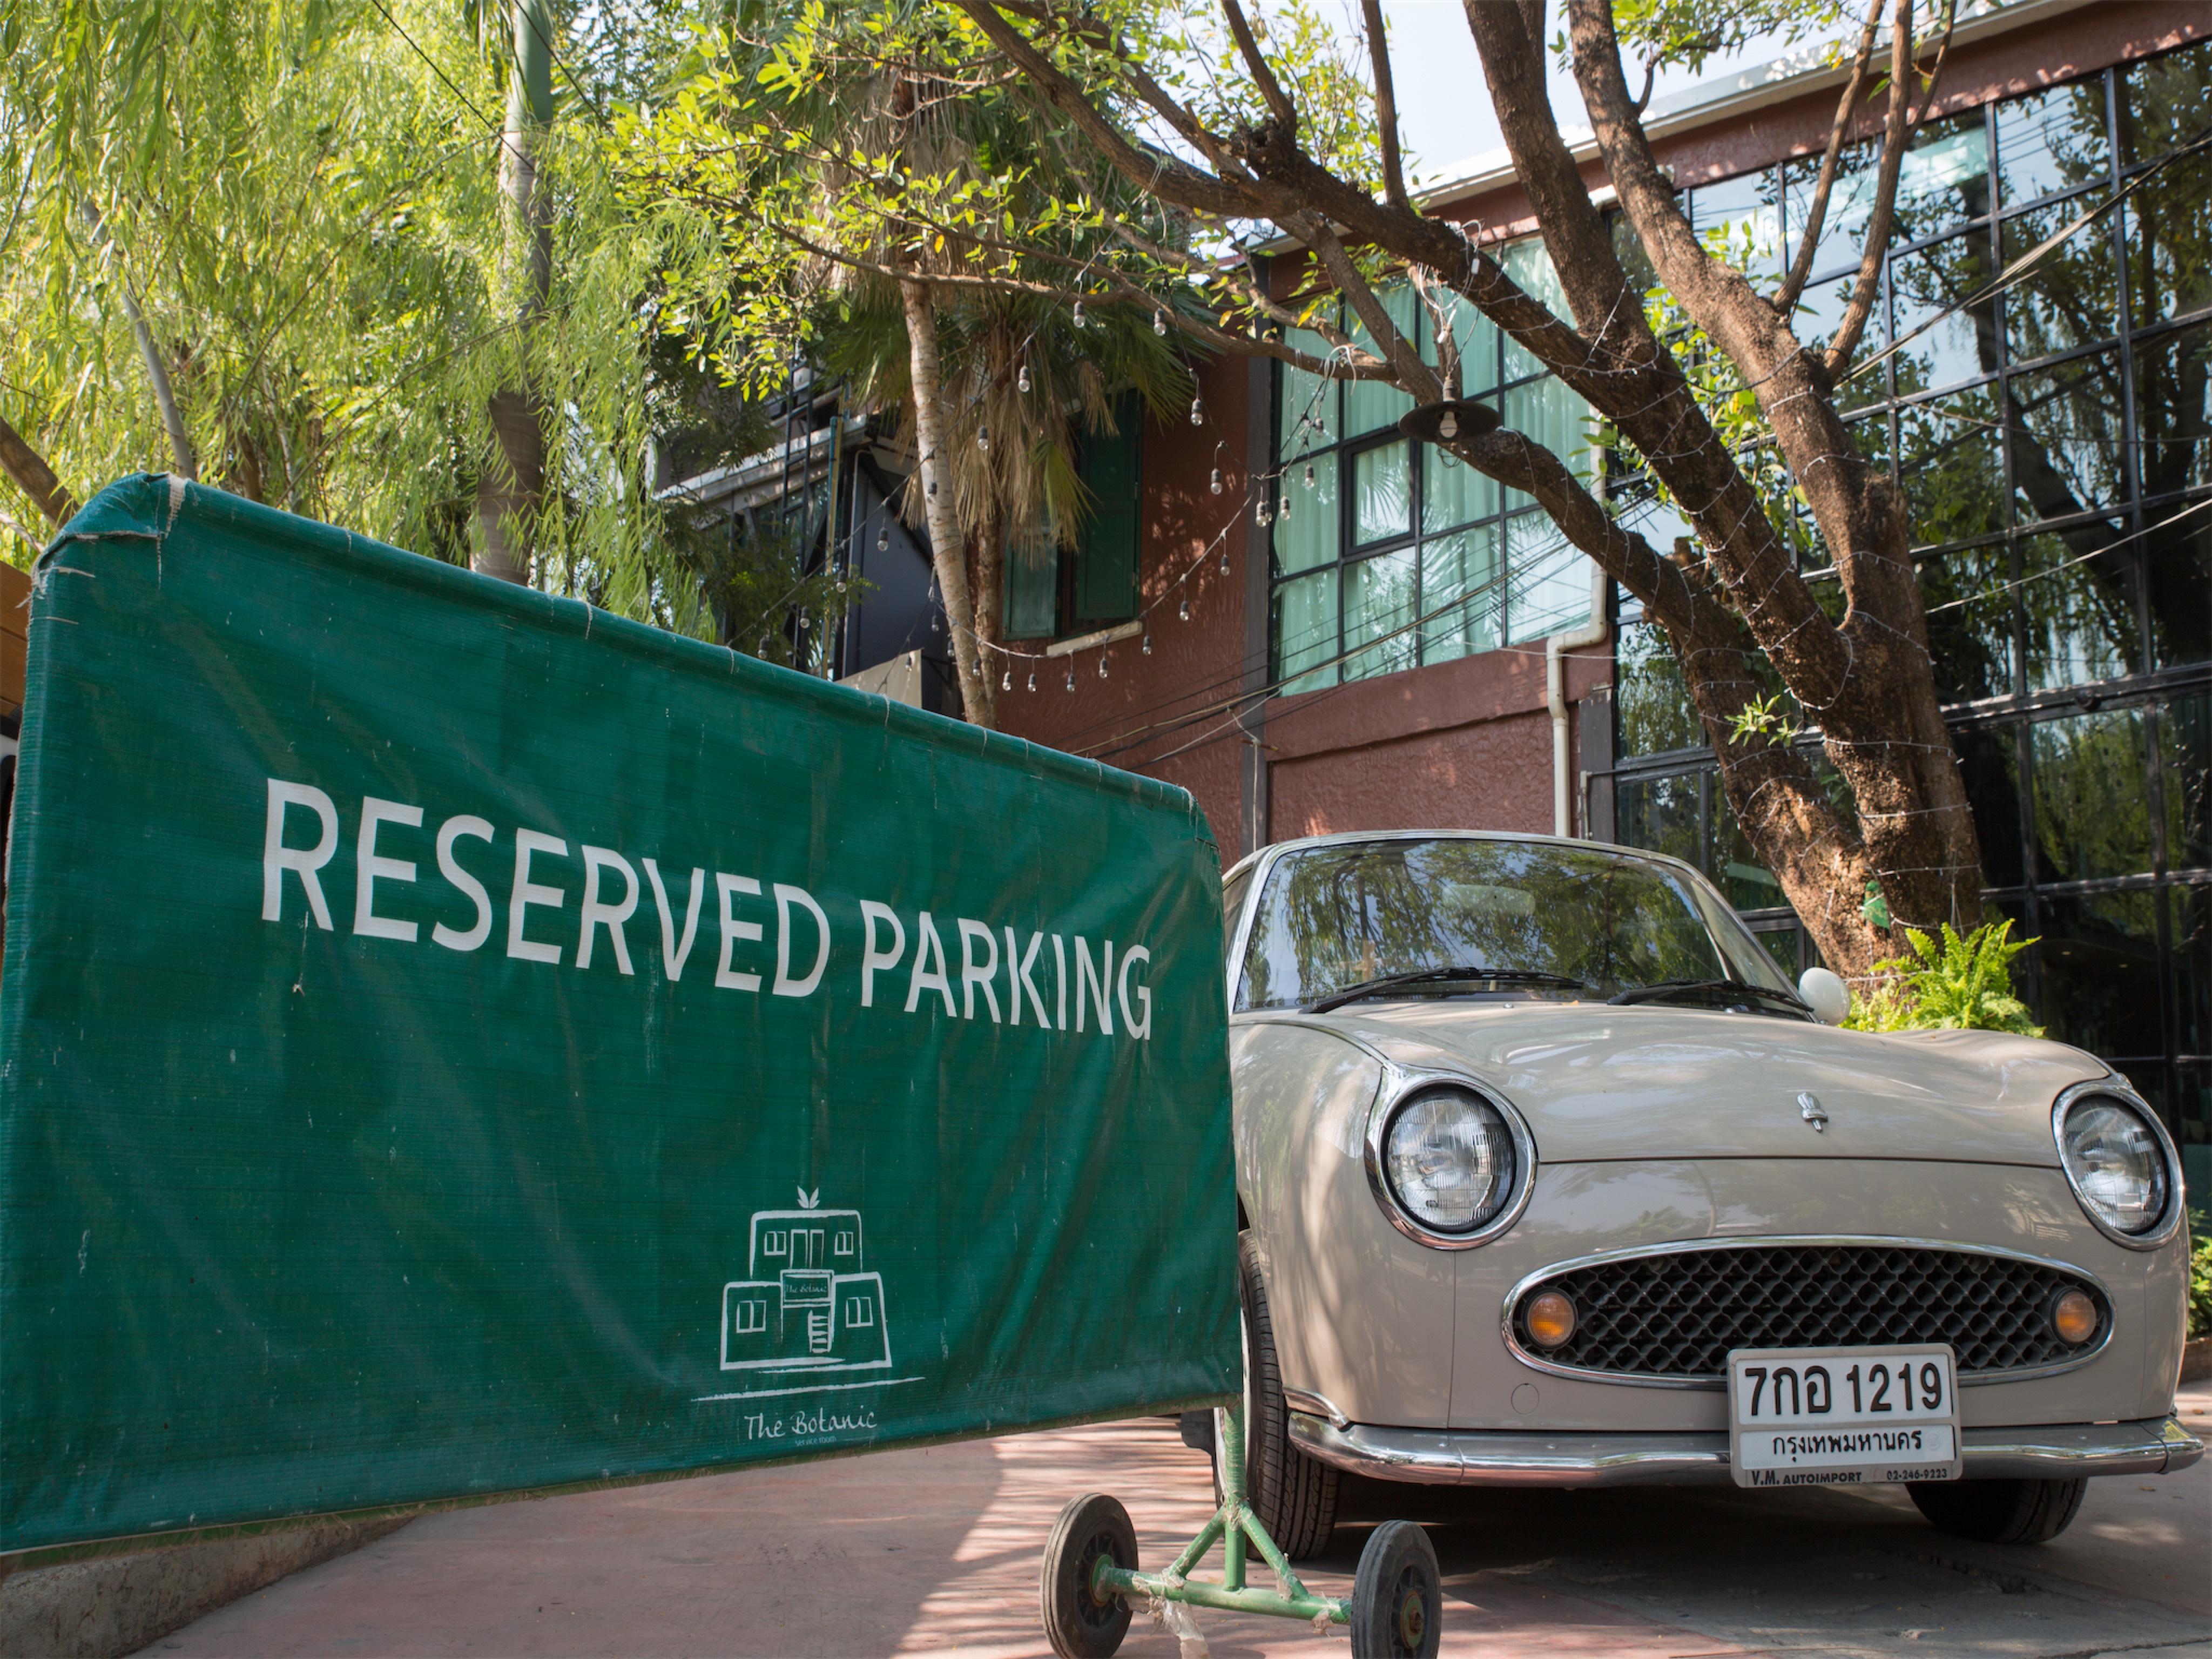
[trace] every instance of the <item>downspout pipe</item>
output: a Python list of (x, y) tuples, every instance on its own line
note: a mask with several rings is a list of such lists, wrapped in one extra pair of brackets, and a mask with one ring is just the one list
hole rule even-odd
[(1593, 562), (1589, 619), (1578, 629), (1550, 636), (1546, 648), (1547, 702), (1552, 722), (1554, 795), (1554, 835), (1565, 839), (1574, 835), (1570, 739), (1569, 707), (1565, 694), (1565, 652), (1580, 647), (1611, 643), (1611, 629), (1607, 616), (1608, 580), (1603, 569)]

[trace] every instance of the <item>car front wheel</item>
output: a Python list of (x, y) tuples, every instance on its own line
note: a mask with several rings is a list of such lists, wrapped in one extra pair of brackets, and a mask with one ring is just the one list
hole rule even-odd
[[(1326, 1547), (1333, 1529), (1339, 1485), (1337, 1470), (1306, 1455), (1291, 1440), (1268, 1303), (1253, 1234), (1246, 1231), (1239, 1238), (1240, 1282), (1246, 1367), (1244, 1407), (1247, 1498), (1265, 1528), (1286, 1556), (1295, 1559), (1315, 1556)], [(1218, 1449), (1215, 1476), (1219, 1480)]]
[(1911, 1483), (1906, 1490), (1928, 1522), (1944, 1532), (1978, 1541), (2003, 1544), (2042, 1544), (2058, 1535), (2073, 1521), (2081, 1506), (2087, 1485), (2086, 1478), (2066, 1480), (2002, 1479)]

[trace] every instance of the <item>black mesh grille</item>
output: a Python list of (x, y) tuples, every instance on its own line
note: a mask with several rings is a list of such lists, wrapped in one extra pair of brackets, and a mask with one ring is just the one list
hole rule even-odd
[[(1523, 1292), (1512, 1314), (1516, 1340), (1528, 1352), (1562, 1364), (1615, 1374), (1689, 1378), (1721, 1378), (1731, 1349), (1923, 1343), (1951, 1344), (1961, 1374), (2000, 1373), (2059, 1363), (2094, 1347), (2069, 1348), (2051, 1332), (2046, 1310), (2057, 1291), (2077, 1287), (2088, 1293), (2100, 1310), (2099, 1338), (2110, 1325), (2110, 1308), (2094, 1284), (2032, 1262), (1955, 1250), (1867, 1243), (1863, 1245), (1779, 1245), (1691, 1250), (1613, 1261), (1551, 1276)], [(1528, 1336), (1525, 1312), (1528, 1299), (1546, 1288), (1564, 1291), (1577, 1304), (1577, 1323), (1571, 1340), (1557, 1350), (1538, 1350)]]

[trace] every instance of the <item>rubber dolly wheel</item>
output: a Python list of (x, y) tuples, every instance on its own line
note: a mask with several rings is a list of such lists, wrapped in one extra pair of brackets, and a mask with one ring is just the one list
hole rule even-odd
[(1109, 1595), (1102, 1601), (1093, 1591), (1093, 1571), (1102, 1556), (1125, 1570), (1135, 1571), (1139, 1562), (1133, 1528), (1123, 1504), (1109, 1495), (1091, 1493), (1073, 1499), (1062, 1510), (1045, 1547), (1041, 1577), (1042, 1617), (1052, 1650), (1062, 1659), (1107, 1659), (1119, 1649), (1131, 1621), (1131, 1608), (1120, 1595)]
[(1349, 1633), (1352, 1659), (1437, 1659), (1441, 1638), (1441, 1576), (1435, 1552), (1422, 1527), (1405, 1521), (1391, 1521), (1376, 1528), (1360, 1554), (1352, 1595)]

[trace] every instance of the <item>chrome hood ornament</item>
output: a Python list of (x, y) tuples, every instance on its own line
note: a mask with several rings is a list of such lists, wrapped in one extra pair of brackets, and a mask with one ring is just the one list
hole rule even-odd
[(1811, 1124), (1817, 1133), (1825, 1133), (1829, 1116), (1817, 1097), (1810, 1092), (1800, 1092), (1796, 1097), (1802, 1120)]

